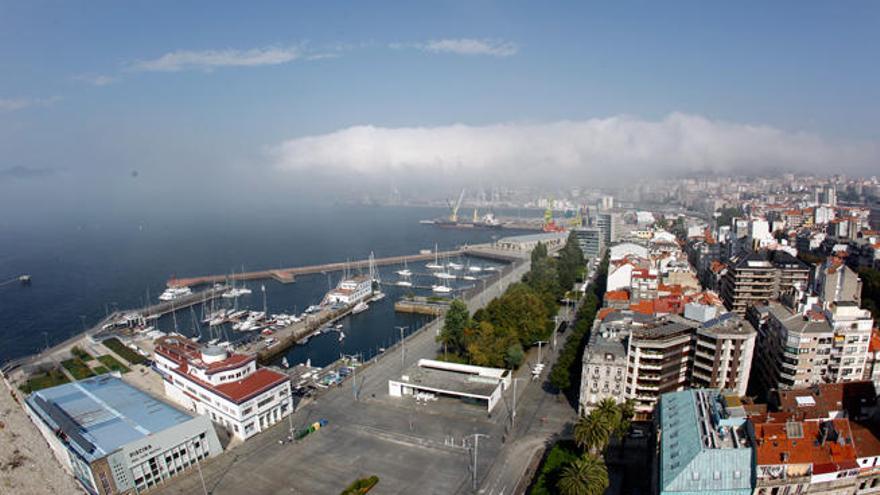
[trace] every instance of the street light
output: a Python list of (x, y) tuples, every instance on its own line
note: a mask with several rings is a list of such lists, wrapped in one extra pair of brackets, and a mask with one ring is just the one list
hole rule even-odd
[(540, 363), (543, 362), (542, 357), (542, 345), (547, 343), (547, 341), (537, 341), (532, 344), (537, 344), (539, 347), (539, 358), (538, 362)]
[(517, 386), (517, 382), (523, 378), (513, 378), (513, 407), (511, 415), (511, 430), (515, 429), (516, 408)]
[(400, 331), (401, 351), (401, 370), (403, 370), (405, 366), (405, 346), (404, 331), (409, 327), (405, 326), (396, 326), (394, 327)]
[(473, 475), (473, 488), (475, 492), (477, 489), (477, 470), (478, 448), (479, 438), (482, 437), (489, 438), (489, 435), (479, 433), (475, 433), (469, 436), (474, 437), (474, 459), (472, 475)]

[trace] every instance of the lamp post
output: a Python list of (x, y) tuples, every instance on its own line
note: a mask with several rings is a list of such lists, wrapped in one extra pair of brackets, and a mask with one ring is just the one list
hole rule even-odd
[(489, 435), (479, 433), (475, 433), (471, 435), (474, 439), (474, 457), (472, 474), (473, 480), (473, 490), (476, 491), (477, 489), (477, 468), (478, 452), (478, 448), (479, 438), (482, 437), (489, 438)]
[(533, 343), (536, 344), (539, 346), (539, 358), (538, 362), (541, 363), (543, 362), (542, 357), (542, 345), (547, 343), (547, 341), (537, 341)]

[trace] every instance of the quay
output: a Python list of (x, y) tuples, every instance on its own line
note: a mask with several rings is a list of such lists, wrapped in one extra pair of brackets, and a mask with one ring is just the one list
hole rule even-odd
[(395, 302), (394, 309), (396, 312), (422, 314), (433, 316), (439, 316), (445, 313), (448, 309), (451, 301), (447, 299), (439, 298), (414, 297), (412, 298), (405, 298)]
[[(231, 274), (214, 275), (186, 278), (172, 278), (167, 283), (168, 287), (192, 286), (229, 281), (238, 281), (272, 279), (282, 283), (293, 283), (296, 276), (321, 273), (351, 269), (367, 268), (371, 262), (369, 259), (345, 262), (338, 262), (307, 266), (264, 270)], [(392, 265), (418, 261), (430, 260), (438, 256), (442, 258), (464, 254), (466, 250), (464, 248), (455, 250), (379, 258), (374, 258), (372, 262), (375, 266)]]

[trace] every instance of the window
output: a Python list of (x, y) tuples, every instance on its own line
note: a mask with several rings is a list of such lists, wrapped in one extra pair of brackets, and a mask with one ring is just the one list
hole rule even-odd
[(733, 478), (736, 479), (741, 479), (742, 475), (741, 471), (739, 470), (735, 470), (733, 473)]
[(713, 479), (716, 480), (720, 480), (721, 478), (721, 472), (717, 470), (713, 472)]
[(691, 476), (693, 481), (698, 481), (700, 478), (700, 476), (698, 472), (694, 471), (691, 472), (692, 476)]

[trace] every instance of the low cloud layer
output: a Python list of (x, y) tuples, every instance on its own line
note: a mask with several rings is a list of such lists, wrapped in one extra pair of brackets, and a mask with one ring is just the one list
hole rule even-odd
[(42, 107), (49, 106), (61, 99), (58, 97), (51, 97), (49, 98), (0, 98), (0, 112), (4, 111), (9, 112), (23, 109), (31, 107)]
[(453, 125), (448, 126), (387, 128), (371, 126), (355, 126), (327, 134), (291, 139), (273, 148), (270, 153), (279, 168), (293, 172), (321, 171), (329, 176), (375, 179), (398, 177), (425, 181), (475, 179), (501, 183), (614, 181), (647, 175), (658, 176), (675, 173), (714, 172), (724, 174), (777, 171), (813, 171), (827, 173), (848, 172), (857, 173), (875, 170), (880, 153), (876, 142), (837, 142), (813, 134), (785, 131), (768, 126), (731, 123), (688, 114), (674, 113), (661, 120), (653, 121), (624, 116), (597, 119), (543, 123), (509, 123), (483, 126)]
[(106, 86), (118, 82), (119, 78), (115, 76), (104, 75), (100, 74), (80, 74), (72, 77), (73, 80), (95, 86)]
[(224, 67), (249, 67), (284, 64), (300, 58), (304, 55), (299, 48), (293, 47), (286, 48), (272, 47), (244, 50), (233, 49), (196, 51), (181, 50), (167, 53), (155, 59), (138, 61), (131, 66), (131, 70), (140, 71), (171, 72), (186, 70), (211, 70)]
[(423, 50), (435, 53), (449, 53), (461, 55), (479, 55), (501, 57), (511, 56), (517, 53), (518, 49), (517, 45), (511, 42), (499, 40), (485, 39), (475, 39), (464, 38), (460, 39), (448, 39), (432, 40), (417, 46)]

